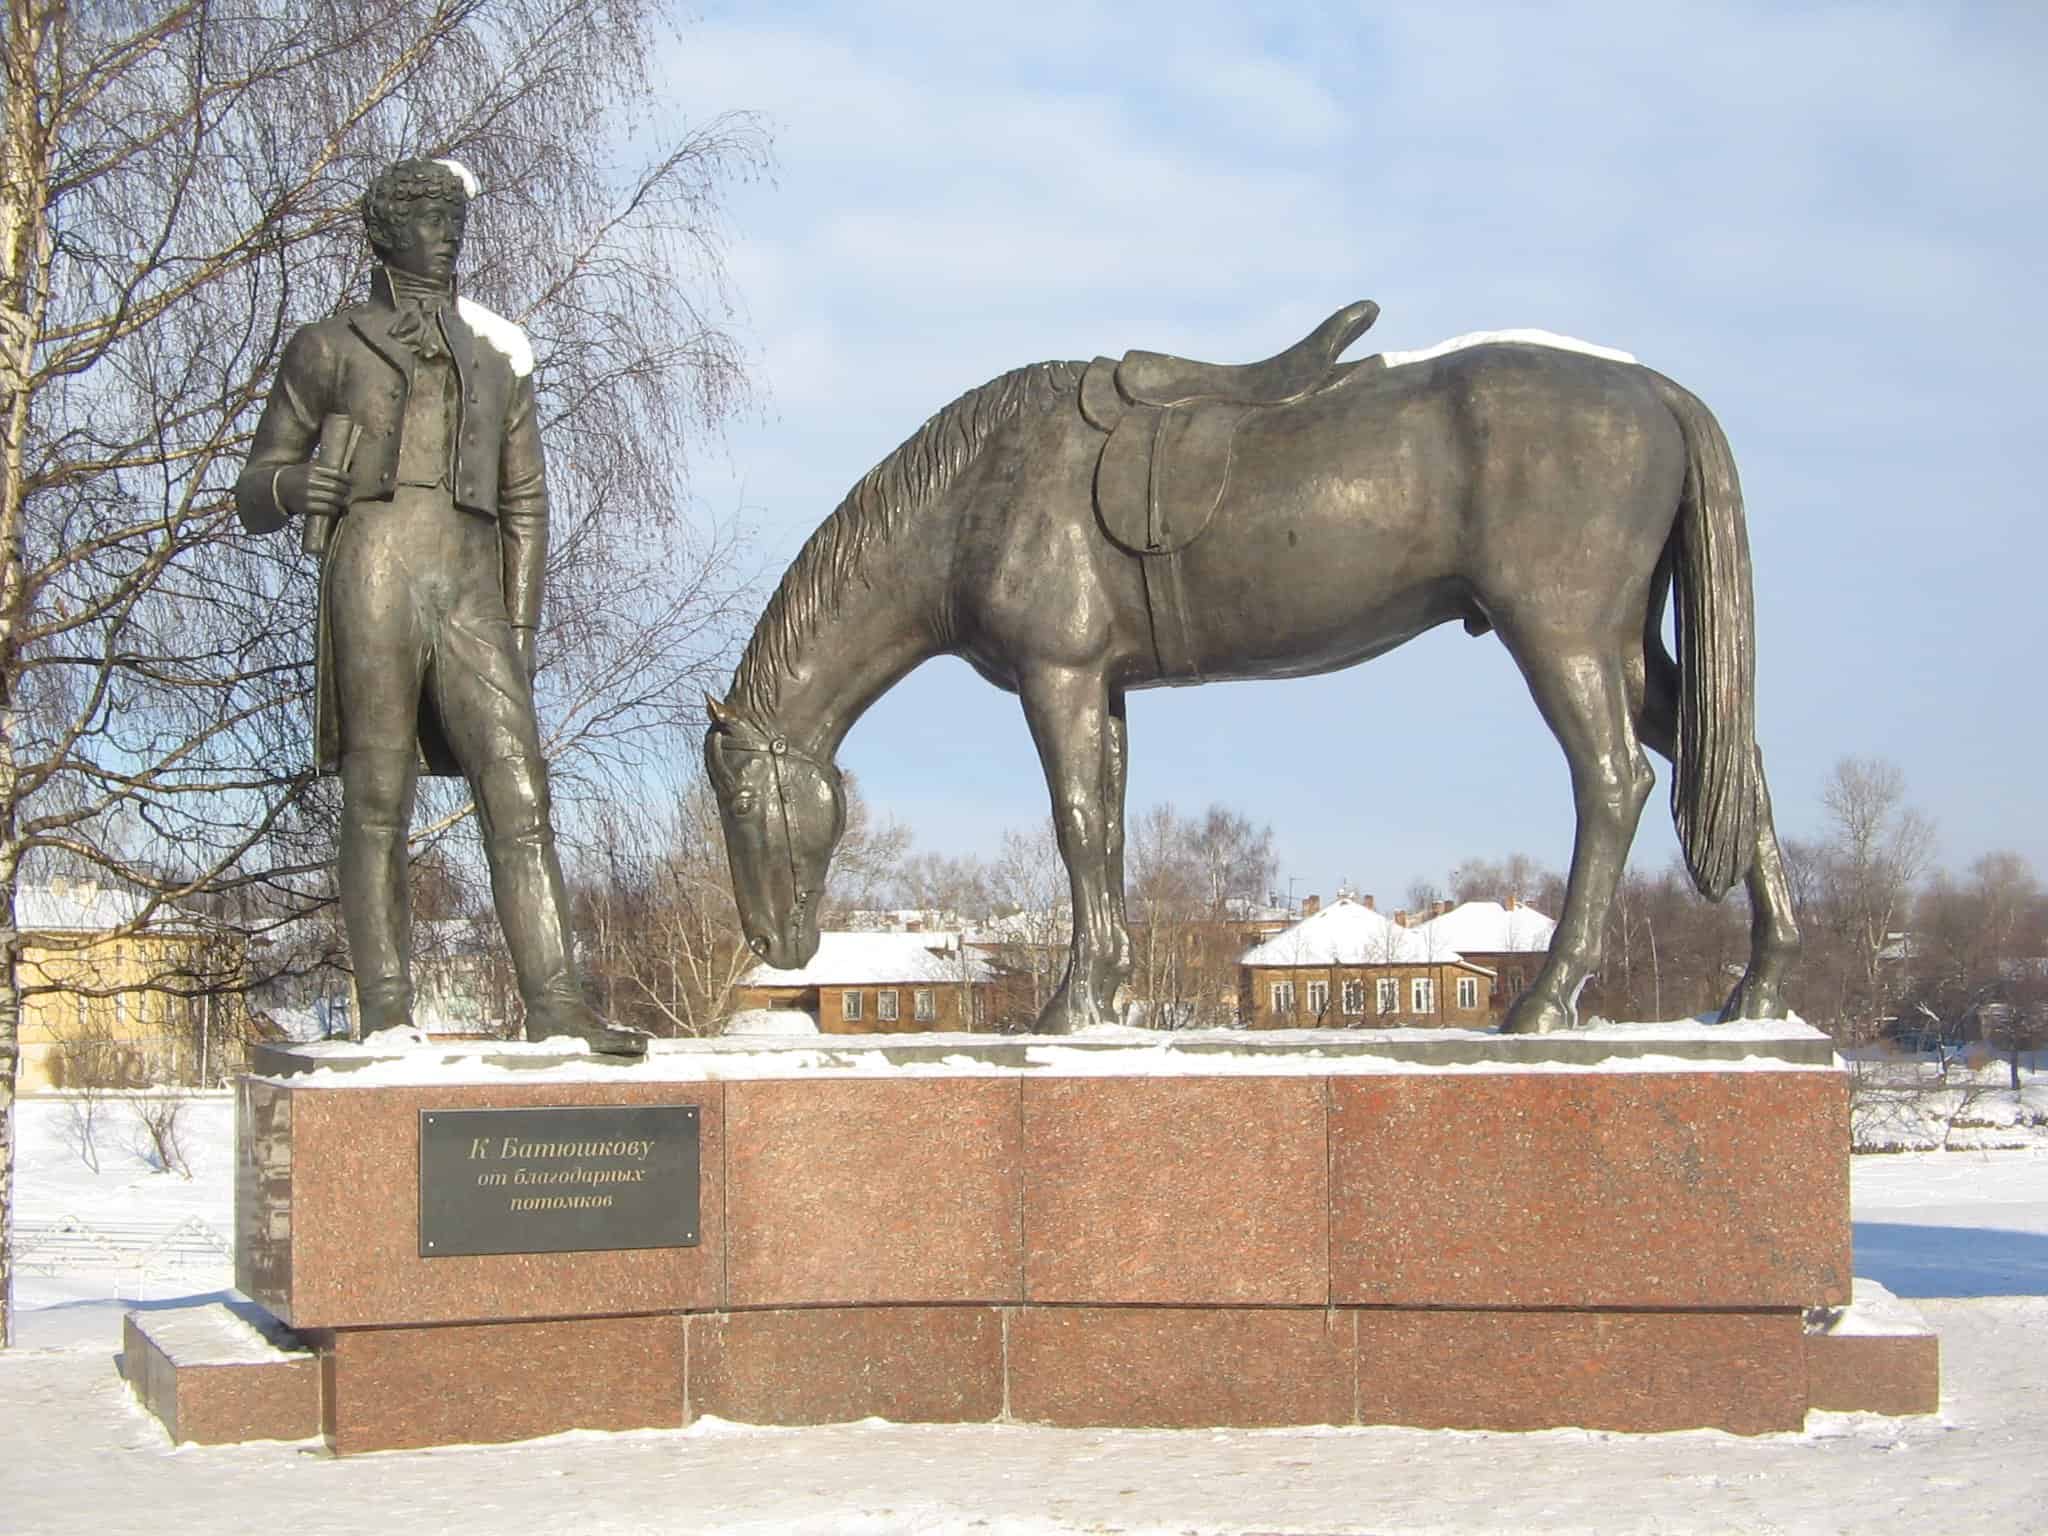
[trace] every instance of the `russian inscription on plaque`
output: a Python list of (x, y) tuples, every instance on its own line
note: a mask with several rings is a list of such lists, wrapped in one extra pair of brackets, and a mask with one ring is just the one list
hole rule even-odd
[(700, 1242), (699, 1110), (695, 1105), (621, 1106), (421, 1111), (419, 1252), (423, 1257), (635, 1249), (693, 1246)]

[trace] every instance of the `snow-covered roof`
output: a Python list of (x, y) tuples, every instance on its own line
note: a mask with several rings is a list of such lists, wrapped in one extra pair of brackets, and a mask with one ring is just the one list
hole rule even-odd
[(1064, 909), (1056, 912), (1041, 910), (1016, 912), (992, 918), (973, 926), (967, 933), (967, 942), (983, 945), (1021, 944), (1034, 945), (1040, 944), (1067, 945), (1072, 937), (1069, 915)]
[(844, 931), (871, 932), (911, 932), (934, 933), (956, 930), (963, 924), (960, 914), (949, 909), (902, 908), (898, 909), (851, 909), (840, 916)]
[(1554, 919), (1524, 904), (1511, 909), (1495, 901), (1468, 901), (1412, 929), (1437, 946), (1463, 952), (1494, 953), (1516, 952), (1539, 953), (1547, 951), (1556, 923)]
[(906, 933), (821, 931), (818, 950), (808, 964), (796, 970), (759, 965), (741, 978), (741, 987), (797, 987), (948, 982), (993, 980), (994, 971), (975, 953), (961, 954), (959, 933)]
[(1246, 951), (1240, 962), (1247, 966), (1367, 965), (1397, 963), (1461, 963), (1462, 957), (1438, 936), (1427, 935), (1420, 929), (1405, 929), (1376, 910), (1341, 896), (1313, 915)]
[[(142, 893), (86, 883), (19, 886), (15, 898), (16, 927), (24, 933), (81, 933), (102, 932), (135, 922), (150, 899)], [(157, 931), (195, 931), (199, 925), (184, 915), (161, 908), (144, 926)]]

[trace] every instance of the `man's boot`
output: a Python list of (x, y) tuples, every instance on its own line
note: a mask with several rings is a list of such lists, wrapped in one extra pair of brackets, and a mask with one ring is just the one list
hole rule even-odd
[(410, 979), (411, 921), (406, 852), (416, 779), (415, 759), (409, 753), (364, 750), (347, 753), (341, 763), (343, 802), (338, 867), (341, 906), (359, 1005), (356, 1033), (358, 1040), (383, 1029), (411, 1027), (412, 988)]
[(566, 894), (551, 829), (544, 767), (531, 759), (507, 759), (491, 764), (477, 785), (479, 812), (496, 905), (526, 1012), (526, 1034), (529, 1041), (564, 1035), (586, 1040), (594, 1051), (618, 1055), (643, 1055), (649, 1037), (641, 1032), (612, 1025), (585, 1001), (575, 968)]

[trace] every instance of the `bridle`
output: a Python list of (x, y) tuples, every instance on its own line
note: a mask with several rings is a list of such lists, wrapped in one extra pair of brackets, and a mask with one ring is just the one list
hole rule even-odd
[(774, 794), (782, 825), (784, 848), (792, 894), (791, 920), (800, 925), (813, 894), (801, 886), (791, 829), (790, 793), (783, 772), (785, 760), (803, 763), (818, 774), (822, 782), (830, 784), (834, 778), (830, 766), (814, 756), (792, 747), (786, 737), (779, 734), (768, 739), (764, 745), (735, 740), (728, 728), (720, 746), (721, 752), (741, 752), (767, 756), (770, 763)]

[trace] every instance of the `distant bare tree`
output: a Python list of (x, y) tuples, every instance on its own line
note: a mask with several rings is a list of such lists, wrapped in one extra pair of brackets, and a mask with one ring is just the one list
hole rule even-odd
[(2030, 865), (2019, 854), (2003, 849), (1978, 858), (1962, 882), (1939, 872), (1921, 893), (1915, 908), (1910, 1002), (1950, 1040), (1958, 1040), (1971, 1020), (1979, 1039), (2007, 1056), (2011, 1088), (2020, 1088), (2020, 1053), (2038, 1044), (2048, 1026), (2041, 1004), (2047, 1001), (2048, 897)]
[(953, 912), (969, 918), (986, 917), (990, 903), (990, 873), (983, 861), (972, 855), (961, 857), (932, 852), (905, 854), (896, 869), (891, 887), (892, 900), (896, 906), (923, 911)]
[(1130, 986), (1134, 1000), (1148, 1005), (1158, 1027), (1217, 1026), (1235, 1019), (1241, 931), (1231, 920), (1232, 901), (1256, 901), (1271, 885), (1276, 864), (1270, 827), (1257, 827), (1240, 812), (1214, 804), (1198, 818), (1183, 818), (1170, 803), (1149, 808), (1130, 825), (1127, 861), (1127, 906), (1136, 954)]
[(1070, 888), (1051, 821), (1046, 818), (1027, 831), (1005, 829), (999, 854), (987, 871), (990, 924), (998, 938), (986, 956), (1003, 976), (995, 988), (994, 1026), (1005, 1031), (1024, 1031), (1032, 1026), (1064, 975), (1071, 932)]
[(1884, 760), (1846, 757), (1837, 762), (1822, 792), (1831, 825), (1812, 874), (1802, 874), (1800, 883), (1818, 886), (1816, 915), (1824, 943), (1838, 947), (1840, 994), (1830, 1000), (1828, 1026), (1848, 1042), (1868, 1038), (1895, 1014), (1909, 978), (1906, 927), (1914, 894), (1930, 863), (1934, 840), (1933, 822), (1907, 803), (1903, 777), (1896, 766)]
[(1448, 878), (1450, 899), (1457, 903), (1472, 901), (1504, 901), (1511, 896), (1554, 913), (1563, 888), (1562, 877), (1525, 853), (1515, 852), (1502, 859), (1467, 858), (1453, 868)]

